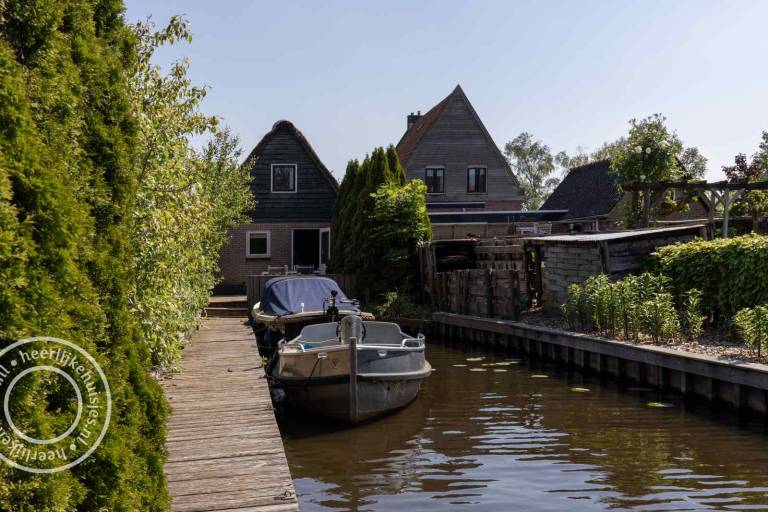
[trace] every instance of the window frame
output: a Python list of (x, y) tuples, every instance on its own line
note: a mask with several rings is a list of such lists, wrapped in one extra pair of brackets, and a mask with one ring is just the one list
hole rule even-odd
[[(251, 259), (267, 259), (271, 258), (271, 231), (255, 230), (250, 230), (246, 231), (245, 248), (245, 254), (246, 258)], [(250, 243), (251, 235), (266, 235), (266, 253), (254, 254), (250, 253)]]
[[(427, 190), (426, 195), (441, 195), (445, 194), (445, 181), (446, 167), (444, 166), (434, 165), (436, 166), (426, 166), (424, 173), (424, 181), (427, 186)], [(440, 169), (442, 172), (442, 191), (436, 192), (429, 192), (429, 186), (427, 182), (427, 173), (430, 171), (435, 171)]]
[[(488, 173), (487, 166), (481, 165), (471, 165), (467, 166), (466, 181), (466, 189), (468, 194), (487, 194), (487, 181)], [(470, 192), (470, 170), (482, 170), (483, 180), (484, 187), (482, 191), (475, 190)], [(477, 175), (476, 173), (475, 182), (475, 189), (477, 189)]]
[[(270, 193), (283, 194), (298, 193), (298, 165), (295, 163), (272, 163), (270, 166)], [(277, 167), (293, 167), (293, 190), (274, 190), (274, 168)]]

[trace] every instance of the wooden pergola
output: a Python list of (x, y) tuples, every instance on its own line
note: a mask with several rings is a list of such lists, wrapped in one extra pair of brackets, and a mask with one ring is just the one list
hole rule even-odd
[(623, 185), (623, 189), (636, 194), (640, 191), (644, 192), (642, 210), (643, 208), (642, 227), (648, 227), (650, 223), (650, 211), (662, 201), (670, 190), (683, 192), (684, 196), (680, 199), (684, 201), (698, 198), (707, 206), (710, 220), (714, 228), (715, 220), (715, 212), (718, 206), (723, 206), (723, 238), (727, 238), (730, 218), (730, 208), (733, 203), (743, 196), (745, 192), (755, 190), (768, 190), (768, 181), (751, 183), (723, 181), (715, 182), (677, 181), (669, 181), (652, 183)]

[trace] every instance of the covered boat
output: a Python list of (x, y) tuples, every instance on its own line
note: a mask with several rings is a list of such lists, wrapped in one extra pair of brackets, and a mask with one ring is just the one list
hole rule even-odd
[(283, 387), (290, 403), (313, 413), (334, 419), (353, 423), (369, 419), (406, 406), (417, 396), (422, 382), (433, 371), (425, 356), (425, 338), (421, 334), (415, 337), (404, 334), (396, 323), (364, 321), (359, 316), (347, 316), (336, 322), (329, 322), (306, 326), (295, 339), (280, 344), (271, 375), (275, 382)]
[(265, 283), (261, 300), (254, 305), (251, 313), (255, 324), (261, 352), (265, 355), (271, 355), (282, 337), (290, 339), (298, 335), (304, 326), (320, 322), (333, 321), (348, 315), (354, 315), (371, 321), (375, 318), (371, 313), (361, 312), (357, 301), (349, 299), (334, 280), (323, 276), (281, 276), (270, 279)]

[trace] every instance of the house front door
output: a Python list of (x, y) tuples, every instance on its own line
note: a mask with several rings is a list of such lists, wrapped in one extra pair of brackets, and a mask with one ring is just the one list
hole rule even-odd
[(327, 264), (330, 254), (330, 228), (320, 229), (320, 245), (319, 252), (320, 256), (319, 267), (320, 272), (324, 273), (326, 272)]

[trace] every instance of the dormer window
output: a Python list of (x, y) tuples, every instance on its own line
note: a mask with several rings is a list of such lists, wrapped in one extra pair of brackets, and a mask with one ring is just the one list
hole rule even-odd
[(278, 193), (291, 193), (297, 191), (297, 181), (296, 177), (297, 173), (297, 164), (272, 164), (271, 169), (271, 191)]
[(427, 189), (427, 194), (441, 194), (445, 192), (444, 187), (445, 167), (427, 167), (425, 171), (425, 182)]
[(486, 193), (486, 167), (469, 167), (467, 170), (467, 193)]

